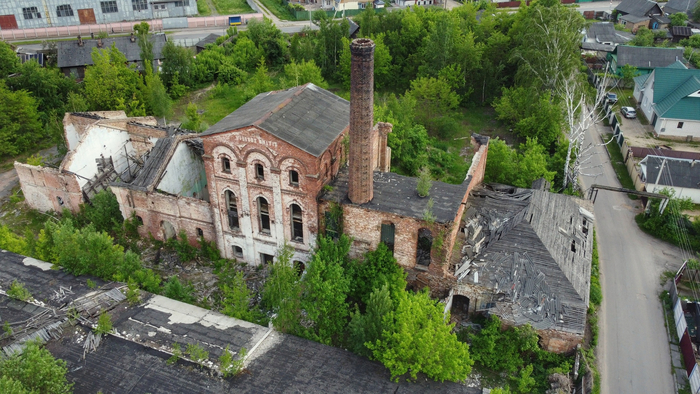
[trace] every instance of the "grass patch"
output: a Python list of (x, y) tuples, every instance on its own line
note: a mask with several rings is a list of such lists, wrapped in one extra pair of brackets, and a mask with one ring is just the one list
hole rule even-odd
[[(621, 183), (624, 188), (635, 190), (634, 183), (628, 172), (621, 152), (617, 143), (614, 141), (606, 145), (606, 147), (610, 155), (611, 163), (620, 183)], [(629, 199), (637, 200), (637, 195), (628, 194)], [(607, 140), (611, 138), (613, 134), (607, 134), (606, 139)]]
[[(212, 0), (218, 13), (224, 15), (228, 14), (247, 13), (254, 13), (253, 9), (247, 4), (246, 0)], [(201, 3), (204, 1), (200, 1), (197, 3)]]
[(648, 125), (650, 124), (648, 120), (642, 111), (638, 111), (637, 114), (637, 118), (642, 125)]
[(52, 219), (57, 219), (57, 215), (52, 213), (46, 214), (30, 208), (25, 204), (23, 195), (20, 186), (16, 186), (13, 190), (11, 195), (7, 202), (0, 207), (0, 225), (6, 225), (13, 233), (23, 237), (28, 230), (33, 234), (38, 234), (44, 227), (44, 223)]
[(203, 111), (201, 115), (201, 119), (208, 124), (212, 125), (216, 123), (245, 103), (247, 98), (244, 89), (244, 85), (235, 86), (225, 85), (221, 85), (210, 89), (191, 92), (180, 99), (173, 107), (173, 117), (171, 121), (180, 122), (186, 121), (185, 110), (189, 103), (196, 103), (198, 110)]
[(198, 13), (201, 16), (209, 16), (211, 15), (211, 11), (208, 4), (206, 0), (199, 0), (201, 1), (197, 1), (197, 5)]
[(278, 18), (281, 20), (296, 21), (296, 17), (292, 14), (285, 4), (280, 3), (276, 0), (260, 0), (261, 3), (271, 12)]

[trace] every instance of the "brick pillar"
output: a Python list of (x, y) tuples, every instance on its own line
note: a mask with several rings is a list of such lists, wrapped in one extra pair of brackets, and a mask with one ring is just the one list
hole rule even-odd
[(350, 46), (351, 52), (351, 85), (350, 118), (349, 176), (348, 197), (354, 204), (362, 204), (370, 201), (373, 197), (373, 171), (375, 164), (372, 159), (373, 148), (372, 144), (373, 108), (373, 69), (375, 44), (369, 39), (362, 38), (353, 40)]
[(379, 153), (379, 161), (378, 163), (379, 171), (386, 172), (390, 172), (391, 150), (387, 145), (388, 134), (392, 132), (393, 127), (392, 123), (380, 122), (377, 124), (379, 133), (379, 145), (378, 149)]

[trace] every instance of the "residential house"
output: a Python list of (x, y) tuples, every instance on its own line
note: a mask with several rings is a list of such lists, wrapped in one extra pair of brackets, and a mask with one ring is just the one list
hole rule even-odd
[(582, 49), (591, 51), (608, 52), (612, 52), (617, 45), (624, 44), (630, 41), (634, 37), (629, 33), (616, 30), (612, 22), (599, 22), (591, 24), (586, 30), (586, 34), (583, 38)]
[[(660, 7), (656, 2), (648, 0), (623, 0), (615, 9), (617, 16), (616, 21), (620, 22), (622, 17), (630, 15), (637, 17), (637, 19), (633, 19), (627, 18), (627, 21), (633, 23), (641, 23), (641, 18), (646, 17), (650, 18), (656, 15), (664, 15)], [(651, 19), (647, 19), (648, 22)], [(646, 27), (650, 27), (648, 24)], [(632, 21), (637, 20), (637, 22)]]
[(692, 202), (696, 204), (700, 203), (700, 162), (692, 159), (675, 158), (649, 155), (640, 161), (640, 174), (641, 180), (645, 185), (645, 190), (649, 192), (658, 192), (666, 188), (673, 191), (676, 198), (690, 198)]
[(216, 40), (221, 36), (213, 33), (208, 35), (201, 40), (195, 44), (196, 52), (198, 54), (204, 50), (208, 44), (213, 44), (217, 41)]
[(636, 191), (644, 191), (646, 186), (641, 173), (640, 162), (650, 155), (675, 159), (684, 159), (694, 161), (700, 161), (700, 152), (694, 152), (674, 150), (668, 148), (664, 148), (660, 146), (653, 148), (630, 146), (626, 144), (628, 140), (625, 140), (621, 148), (621, 152), (624, 157), (624, 163), (626, 164), (628, 172), (634, 183)]
[(696, 5), (698, 0), (670, 0), (664, 4), (663, 12), (667, 15), (670, 15), (681, 12), (686, 13), (691, 20), (692, 18), (692, 13)]
[(670, 18), (668, 16), (661, 14), (663, 15), (653, 15), (649, 18), (651, 18), (650, 23), (648, 27), (649, 28), (653, 30), (667, 29), (669, 26), (671, 22)]
[(686, 26), (673, 26), (670, 30), (672, 37), (672, 42), (677, 43), (684, 39), (688, 39), (693, 33), (691, 28)]
[(657, 68), (646, 78), (642, 76), (635, 78), (635, 88), (634, 95), (644, 114), (654, 127), (654, 133), (656, 137), (687, 140), (691, 141), (700, 137), (700, 70), (688, 69), (679, 61), (667, 67)]
[[(109, 48), (113, 45), (125, 56), (128, 62), (136, 65), (138, 70), (142, 70), (143, 66), (141, 60), (141, 51), (136, 37), (133, 33), (130, 37), (112, 37), (101, 39), (84, 39), (79, 36), (77, 40), (63, 41), (58, 41), (57, 54), (57, 67), (67, 76), (74, 75), (79, 81), (84, 78), (86, 67), (94, 64), (92, 58), (92, 52), (94, 48), (105, 49)], [(162, 49), (165, 45), (167, 39), (165, 34), (151, 34), (148, 39), (153, 43), (154, 67), (158, 67), (160, 59), (162, 58)]]
[(496, 315), (507, 325), (532, 325), (541, 337), (540, 343), (549, 351), (568, 352), (583, 340), (586, 324), (586, 314), (589, 304), (589, 292), (594, 220), (592, 203), (586, 200), (549, 192), (549, 183), (541, 179), (533, 183), (533, 189), (522, 189), (510, 186), (491, 184), (474, 188), (467, 202), (467, 209), (464, 216), (462, 258), (455, 268), (457, 282), (452, 295), (452, 301), (465, 305), (469, 313), (483, 312)]
[(105, 1), (83, 0), (5, 0), (0, 3), (0, 29), (4, 30), (15, 29), (38, 28), (109, 23), (114, 22), (145, 20), (192, 16), (198, 13), (196, 0), (159, 0), (155, 1), (143, 0), (109, 0)]
[(334, 5), (336, 11), (356, 10), (360, 10), (372, 7), (374, 0), (335, 0)]
[(630, 30), (635, 34), (640, 27), (649, 27), (651, 19), (650, 17), (643, 15), (626, 14), (621, 16), (618, 20), (619, 23), (623, 24), (625, 28)]
[[(104, 392), (119, 394), (138, 393), (201, 394), (240, 393), (278, 393), (283, 392), (318, 393), (364, 392), (441, 393), (481, 394), (481, 389), (454, 382), (439, 382), (422, 378), (417, 382), (401, 381), (393, 382), (389, 371), (376, 362), (339, 348), (279, 332), (272, 328), (237, 319), (193, 305), (141, 291), (138, 305), (130, 304), (125, 296), (126, 284), (85, 276), (78, 277), (51, 268), (52, 264), (2, 250), (0, 254), (0, 323), (12, 327), (14, 334), (2, 336), (0, 356), (4, 357), (22, 350), (24, 341), (39, 338), (54, 357), (66, 361), (66, 379), (74, 385), (71, 391), (77, 394)], [(234, 378), (222, 379), (220, 358), (226, 348), (238, 357), (244, 347), (247, 351), (244, 360), (245, 372)], [(176, 363), (165, 362), (175, 353), (175, 343), (184, 351), (190, 345), (198, 345), (206, 354), (200, 365), (182, 358)], [(99, 336), (92, 335), (102, 310), (109, 311), (115, 333)], [(5, 293), (16, 279), (32, 294), (34, 300), (22, 301), (11, 298)]]
[(682, 61), (684, 52), (683, 48), (640, 47), (623, 45), (618, 45), (607, 57), (610, 64), (610, 70), (618, 75), (621, 75), (622, 66), (629, 65), (635, 66), (640, 74), (647, 74), (652, 72), (655, 68), (662, 67), (666, 67), (678, 61)]

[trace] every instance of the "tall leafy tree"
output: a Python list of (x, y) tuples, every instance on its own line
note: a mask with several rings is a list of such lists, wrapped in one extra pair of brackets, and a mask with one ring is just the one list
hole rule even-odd
[(349, 38), (349, 25), (346, 20), (338, 21), (330, 18), (323, 14), (317, 22), (319, 27), (319, 31), (316, 37), (317, 42), (315, 48), (315, 54), (316, 64), (320, 67), (325, 78), (330, 79), (337, 77), (340, 56), (344, 48), (342, 38)]
[(29, 61), (20, 65), (16, 68), (17, 76), (7, 79), (7, 86), (14, 91), (21, 90), (25, 90), (32, 93), (38, 105), (38, 110), (42, 113), (44, 122), (51, 111), (61, 114), (66, 111), (65, 104), (70, 93), (78, 91), (78, 87), (74, 79), (65, 77), (57, 68), (46, 67), (42, 67), (35, 61)]
[(7, 88), (4, 81), (0, 80), (0, 114), (0, 156), (13, 156), (26, 151), (42, 140), (47, 134), (40, 121), (36, 101), (30, 93), (24, 90), (13, 92)]
[(65, 376), (67, 372), (66, 361), (55, 359), (51, 353), (40, 345), (40, 341), (26, 341), (22, 353), (16, 353), (7, 358), (0, 359), (0, 388), (9, 388), (13, 391), (2, 391), (13, 393), (37, 393), (66, 394), (71, 393), (73, 384), (68, 382)]
[(519, 86), (510, 88), (503, 88), (501, 97), (494, 101), (493, 105), (496, 111), (498, 119), (503, 121), (513, 127), (515, 133), (524, 138), (535, 138), (544, 146), (549, 148), (557, 141), (562, 134), (563, 120), (563, 112), (558, 102), (552, 100), (550, 96), (534, 87)]
[[(172, 41), (167, 41), (161, 52), (162, 56), (161, 77), (166, 87), (170, 88), (177, 83), (187, 86), (192, 86), (195, 82), (192, 73), (192, 60), (193, 52), (187, 48), (175, 45)], [(206, 50), (204, 53), (210, 52)]]
[(141, 92), (143, 83), (134, 65), (128, 65), (126, 57), (113, 44), (110, 48), (102, 49), (94, 48), (92, 53), (93, 65), (88, 67), (85, 72), (85, 77), (83, 82), (85, 94), (90, 110), (114, 110), (136, 101), (143, 103)]
[(314, 60), (297, 62), (293, 60), (290, 63), (284, 66), (285, 84), (290, 87), (302, 85), (310, 82), (322, 88), (327, 88), (328, 85), (321, 74), (321, 69), (315, 65)]
[(384, 284), (381, 288), (376, 289), (369, 295), (366, 309), (366, 313), (362, 314), (357, 309), (352, 313), (352, 317), (348, 327), (349, 335), (348, 341), (351, 350), (355, 353), (369, 358), (373, 357), (372, 351), (366, 346), (367, 343), (372, 344), (381, 339), (383, 332), (390, 327), (385, 327), (384, 322), (392, 321), (386, 317), (393, 315), (394, 307), (388, 285)]
[(0, 40), (0, 79), (4, 79), (9, 75), (15, 72), (19, 65), (20, 64), (19, 59), (8, 43)]
[(144, 21), (134, 26), (134, 30), (137, 34), (138, 46), (139, 44), (141, 61), (144, 69), (148, 76), (148, 74), (153, 72), (153, 66), (154, 56), (153, 49), (154, 43), (148, 33), (149, 33), (150, 27), (148, 23)]
[(270, 274), (264, 285), (262, 297), (262, 304), (276, 315), (272, 318), (273, 327), (282, 332), (293, 333), (297, 333), (301, 328), (300, 322), (301, 318), (301, 307), (300, 303), (301, 289), (299, 278), (292, 265), (291, 259), (293, 254), (291, 247), (285, 245), (278, 253), (270, 268)]

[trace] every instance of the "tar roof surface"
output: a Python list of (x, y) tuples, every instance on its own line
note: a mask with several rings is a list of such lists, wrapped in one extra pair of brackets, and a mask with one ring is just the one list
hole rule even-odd
[[(457, 212), (467, 190), (471, 177), (459, 185), (455, 185), (433, 181), (429, 196), (425, 198), (418, 197), (417, 190), (418, 178), (408, 177), (388, 172), (374, 171), (373, 199), (369, 202), (358, 206), (372, 210), (391, 213), (402, 216), (422, 219), (429, 200), (434, 200), (433, 212), (437, 222), (446, 223), (454, 221)], [(338, 202), (347, 205), (352, 204), (348, 198), (348, 168), (344, 167), (339, 172), (337, 177), (331, 182), (332, 190), (326, 192), (321, 196), (322, 200)]]
[(195, 44), (195, 47), (199, 47), (203, 48), (207, 46), (205, 45), (211, 44), (216, 42), (216, 41), (220, 36), (220, 35), (212, 33), (205, 37), (201, 40)]
[(318, 157), (325, 152), (330, 145), (349, 125), (350, 105), (348, 101), (311, 83), (281, 91), (269, 92), (260, 94), (199, 135), (203, 137), (254, 125), (314, 156)]
[(681, 12), (692, 13), (696, 4), (698, 0), (669, 0), (664, 7), (664, 12), (669, 14), (669, 15), (674, 13)]
[(642, 15), (628, 14), (620, 17), (620, 21), (625, 21), (633, 23), (637, 23), (647, 21), (651, 19), (650, 17)]
[[(55, 356), (67, 361), (68, 379), (76, 383), (73, 390), (76, 394), (101, 392), (118, 393), (268, 393), (426, 393), (455, 393), (480, 394), (481, 390), (450, 382), (441, 383), (427, 380), (421, 375), (416, 383), (392, 382), (388, 370), (380, 364), (358, 356), (348, 351), (273, 331), (268, 328), (228, 317), (215, 312), (159, 296), (144, 294), (145, 298), (139, 306), (128, 306), (125, 300), (110, 311), (118, 335), (105, 336), (95, 351), (85, 353), (84, 345), (90, 328), (80, 325), (64, 327), (60, 339), (50, 341), (46, 346)], [(101, 289), (89, 289), (84, 284), (88, 277), (75, 277), (49, 268), (36, 261), (25, 261), (25, 257), (2, 251), (0, 255), (0, 278), (7, 283), (7, 278), (18, 278), (36, 296), (41, 297), (64, 285), (76, 291), (68, 296), (73, 299), (94, 297)], [(173, 343), (197, 343), (210, 353), (209, 360), (216, 360), (228, 343), (234, 352), (246, 345), (249, 354), (245, 372), (240, 376), (224, 380), (212, 375), (210, 370), (180, 359), (174, 366), (167, 363)], [(0, 310), (0, 316), (17, 317), (36, 315), (41, 308), (0, 295), (0, 306), (5, 305), (13, 311)], [(106, 284), (96, 280), (98, 287)]]
[[(84, 45), (78, 46), (77, 40), (63, 41), (58, 41), (57, 64), (59, 68), (83, 66), (93, 64), (91, 55), (93, 48), (97, 48), (98, 39), (83, 39)], [(107, 49), (111, 47), (113, 43), (120, 52), (125, 55), (127, 61), (131, 62), (141, 60), (141, 51), (137, 40), (131, 43), (131, 37), (102, 38), (103, 45), (103, 49)], [(155, 34), (148, 37), (153, 43), (153, 51), (154, 59), (161, 59), (162, 50), (167, 40), (165, 34)]]
[(595, 38), (599, 43), (603, 42), (624, 43), (630, 41), (630, 38), (617, 33), (619, 32), (614, 28), (614, 24), (610, 22), (600, 22), (598, 23), (594, 23), (589, 26), (587, 32), (588, 38)]
[(677, 61), (683, 59), (683, 49), (673, 48), (643, 47), (639, 47), (623, 45), (616, 46), (618, 68), (628, 64), (640, 68), (657, 68), (669, 66)]
[(664, 159), (663, 157), (648, 155), (646, 163), (646, 175), (647, 183), (655, 184), (658, 177), (659, 179), (659, 185), (696, 189), (700, 189), (700, 165), (695, 164), (693, 160), (668, 158), (667, 157), (661, 177), (658, 176)]

